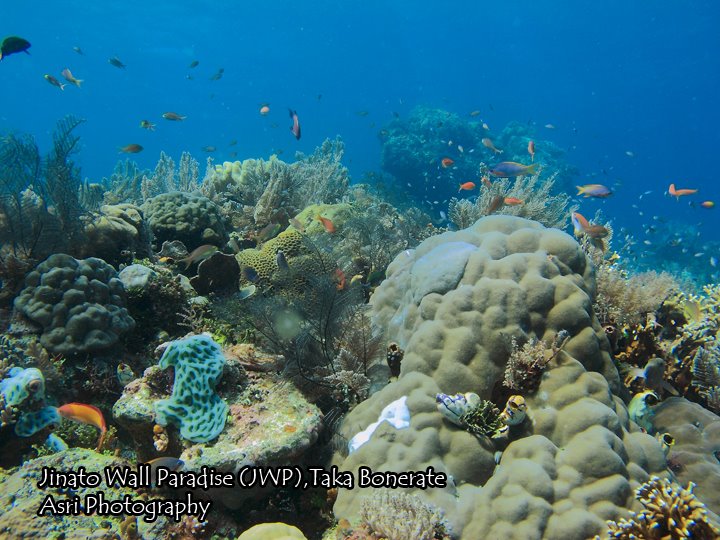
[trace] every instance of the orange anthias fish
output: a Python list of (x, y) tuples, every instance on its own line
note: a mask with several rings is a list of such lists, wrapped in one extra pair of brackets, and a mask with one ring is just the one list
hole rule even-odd
[(671, 196), (674, 196), (678, 198), (681, 196), (689, 195), (697, 193), (699, 191), (696, 189), (676, 189), (674, 183), (670, 184), (668, 192)]
[(504, 153), (502, 152), (504, 151), (497, 148), (496, 148), (492, 140), (488, 138), (483, 138), (481, 141), (484, 146), (491, 150), (496, 154)]
[(524, 204), (524, 201), (514, 197), (506, 197), (504, 200), (504, 204), (507, 205), (511, 206), (520, 205)]
[(476, 185), (474, 182), (469, 181), (459, 185), (459, 188), (458, 192), (465, 190), (471, 190), (475, 189)]
[(455, 162), (450, 158), (446, 157), (441, 160), (441, 164), (443, 168), (447, 168), (452, 166)]
[(298, 141), (301, 137), (301, 129), (297, 112), (291, 109), (289, 109), (290, 118), (292, 119), (293, 125), (289, 127), (291, 131)]
[(489, 176), (485, 175), (483, 177), (482, 175), (481, 181), (483, 184), (484, 185), (489, 188), (493, 186), (492, 185)]
[(320, 222), (321, 222), (327, 233), (334, 233), (336, 230), (334, 223), (329, 219), (321, 216), (317, 214), (316, 219)]
[(528, 143), (528, 152), (531, 156), (531, 161), (534, 162), (535, 149), (535, 145), (534, 141), (530, 140)]
[(129, 144), (125, 146), (120, 148), (119, 147), (119, 152), (122, 153), (137, 153), (141, 152), (143, 149), (142, 145), (136, 144)]
[(57, 409), (59, 415), (73, 421), (90, 425), (100, 429), (101, 433), (98, 442), (98, 449), (100, 448), (107, 432), (107, 426), (102, 413), (96, 406), (73, 402), (62, 406)]
[(589, 222), (586, 218), (577, 212), (573, 212), (571, 216), (571, 220), (575, 231), (576, 237), (585, 234), (591, 238), (598, 239), (606, 237), (609, 233), (608, 229), (601, 225), (591, 224)]
[(704, 208), (714, 208), (715, 204), (715, 202), (713, 201), (707, 200), (709, 201), (704, 201), (700, 203), (700, 206)]
[(259, 113), (263, 116), (269, 114), (270, 110), (269, 104), (265, 103), (266, 104), (262, 104), (259, 110)]
[(339, 268), (336, 268), (334, 275), (334, 280), (336, 284), (336, 290), (344, 290), (346, 283), (346, 277), (343, 271)]

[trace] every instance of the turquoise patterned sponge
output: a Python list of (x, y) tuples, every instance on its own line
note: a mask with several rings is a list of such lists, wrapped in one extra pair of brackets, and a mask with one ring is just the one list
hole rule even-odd
[(172, 396), (168, 399), (159, 400), (155, 405), (156, 422), (163, 426), (173, 423), (179, 427), (181, 437), (192, 442), (207, 442), (217, 437), (224, 429), (229, 406), (215, 393), (215, 386), (222, 375), (225, 359), (218, 344), (206, 335), (196, 335), (190, 337), (174, 341), (166, 349), (159, 362), (159, 366), (163, 369), (174, 365), (175, 375)]

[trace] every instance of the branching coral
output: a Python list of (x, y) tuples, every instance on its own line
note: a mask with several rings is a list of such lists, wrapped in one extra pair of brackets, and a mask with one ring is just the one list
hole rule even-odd
[(361, 510), (361, 520), (370, 528), (372, 532), (381, 537), (394, 540), (432, 540), (438, 538), (444, 538), (448, 533), (442, 510), (434, 506), (425, 503), (416, 496), (403, 493), (395, 493), (388, 490), (378, 490), (370, 497), (364, 500)]
[[(566, 225), (568, 216), (577, 209), (577, 205), (571, 205), (569, 196), (562, 193), (554, 195), (552, 193), (557, 173), (552, 174), (546, 180), (540, 181), (541, 171), (531, 176), (516, 177), (514, 181), (508, 178), (496, 179), (488, 189), (482, 188), (474, 204), (455, 198), (450, 199), (448, 215), (451, 221), (460, 228), (465, 228), (487, 214), (493, 200), (497, 197), (520, 199), (522, 204), (515, 205), (503, 205), (493, 213), (512, 215), (532, 219), (550, 227), (563, 229)], [(480, 175), (486, 174), (487, 168), (486, 164), (481, 164)]]
[(202, 187), (203, 193), (222, 207), (225, 212), (237, 214), (244, 213), (246, 217), (234, 225), (246, 228), (260, 228), (270, 223), (287, 224), (288, 220), (304, 208), (312, 204), (339, 202), (346, 194), (349, 181), (347, 169), (340, 163), (345, 150), (342, 140), (338, 138), (333, 141), (327, 140), (308, 157), (298, 152), (296, 163), (289, 164), (273, 156), (268, 160), (247, 160), (243, 162), (226, 163), (208, 169)]
[(694, 484), (690, 483), (686, 489), (665, 479), (654, 476), (636, 490), (636, 497), (646, 509), (638, 513), (630, 512), (632, 518), (608, 522), (607, 538), (626, 540), (638, 539), (655, 540), (676, 540), (690, 538), (701, 540), (710, 540), (720, 538), (720, 530), (708, 521), (708, 514), (704, 504), (697, 499), (693, 493)]

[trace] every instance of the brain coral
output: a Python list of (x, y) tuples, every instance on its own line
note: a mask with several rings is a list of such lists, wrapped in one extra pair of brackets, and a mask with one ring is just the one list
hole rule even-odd
[(133, 328), (135, 323), (125, 308), (125, 290), (114, 268), (100, 259), (92, 258), (78, 260), (66, 254), (54, 254), (41, 263), (27, 275), (24, 288), (15, 300), (15, 308), (22, 314), (42, 327), (41, 345), (52, 352), (66, 354), (101, 351), (115, 345), (122, 334)]
[(204, 244), (213, 244), (218, 245), (225, 240), (226, 234), (223, 221), (218, 206), (207, 198), (197, 193), (175, 192), (169, 192), (153, 197), (144, 203), (143, 210), (158, 245), (167, 240), (181, 240), (189, 250)]
[[(371, 299), (376, 320), (384, 327), (387, 339), (395, 340), (406, 350), (400, 377), (354, 409), (345, 419), (340, 434), (348, 440), (375, 420), (384, 406), (406, 395), (411, 426), (397, 430), (387, 423), (380, 424), (370, 441), (348, 456), (343, 451), (335, 455), (335, 464), (358, 475), (360, 465), (376, 471), (422, 471), (429, 467), (448, 475), (448, 486), (413, 492), (444, 510), (453, 530), (461, 538), (584, 539), (604, 531), (606, 520), (626, 516), (635, 503), (632, 489), (666, 468), (665, 457), (657, 440), (639, 431), (629, 419), (624, 403), (610, 391), (618, 379), (607, 352), (605, 339), (592, 312), (593, 270), (575, 241), (566, 234), (520, 218), (499, 216), (485, 218), (465, 230), (429, 238), (414, 251), (401, 253), (389, 268), (388, 277)], [(435, 394), (474, 391), (487, 400), (502, 377), (507, 356), (506, 339), (511, 336), (549, 338), (563, 328), (572, 335), (565, 351), (552, 360), (535, 396), (526, 396), (529, 420), (510, 431), (507, 441), (476, 437), (445, 420), (436, 408)], [(340, 490), (334, 509), (337, 518), (354, 518), (371, 489)], [(507, 445), (497, 466), (495, 452)]]

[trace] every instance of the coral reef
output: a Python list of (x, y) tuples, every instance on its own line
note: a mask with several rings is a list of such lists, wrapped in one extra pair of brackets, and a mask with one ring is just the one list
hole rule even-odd
[(38, 265), (26, 276), (25, 287), (15, 301), (15, 310), (42, 327), (40, 342), (49, 352), (68, 354), (95, 352), (107, 349), (117, 343), (120, 336), (134, 327), (134, 322), (125, 308), (125, 290), (112, 266), (97, 258), (77, 260), (66, 254), (54, 254)]
[[(0, 507), (4, 509), (0, 514), (0, 538), (54, 538), (108, 540), (116, 540), (120, 535), (122, 517), (106, 516), (99, 520), (97, 515), (65, 515), (45, 513), (41, 519), (36, 513), (49, 494), (57, 500), (70, 499), (70, 490), (53, 489), (45, 490), (37, 487), (42, 477), (43, 468), (52, 468), (56, 470), (77, 470), (82, 467), (88, 472), (103, 474), (104, 467), (126, 467), (131, 464), (124, 460), (83, 449), (72, 449), (31, 460), (14, 470), (9, 470), (7, 475), (0, 475)], [(148, 523), (140, 518), (136, 523), (138, 538), (161, 538), (169, 523), (165, 516), (159, 516), (155, 522)], [(102, 489), (107, 499), (121, 499), (125, 496), (137, 497), (137, 492), (127, 487), (107, 486)], [(74, 493), (82, 499), (86, 494), (95, 493), (97, 489), (79, 486)]]
[(246, 213), (245, 219), (238, 215), (233, 225), (237, 227), (261, 228), (270, 223), (287, 224), (287, 220), (311, 204), (330, 204), (338, 202), (345, 196), (349, 182), (347, 170), (341, 163), (345, 148), (340, 138), (333, 141), (328, 139), (309, 156), (300, 153), (296, 155), (297, 161), (289, 165), (273, 156), (267, 161), (253, 159), (234, 163), (226, 162), (208, 170), (203, 185), (203, 193), (223, 206), (225, 212), (238, 214), (241, 209)]
[[(563, 193), (552, 195), (557, 173), (552, 173), (546, 180), (540, 181), (541, 171), (533, 175), (517, 177), (513, 181), (507, 178), (495, 179), (490, 188), (482, 190), (472, 203), (469, 199), (458, 199), (454, 197), (449, 201), (448, 218), (459, 228), (467, 228), (479, 219), (487, 214), (493, 200), (497, 197), (519, 199), (523, 203), (516, 205), (502, 205), (492, 213), (511, 215), (535, 220), (548, 227), (564, 229), (570, 214), (577, 210), (577, 206), (570, 203), (570, 197)], [(487, 165), (480, 163), (480, 175), (487, 176)]]
[(198, 335), (171, 342), (165, 350), (159, 362), (160, 369), (165, 369), (171, 366), (174, 368), (174, 384), (171, 398), (158, 401), (154, 405), (157, 424), (164, 426), (173, 423), (179, 427), (181, 437), (194, 442), (206, 442), (216, 438), (224, 428), (228, 409), (228, 405), (216, 394), (215, 389), (222, 374), (225, 359), (219, 347), (209, 336)]
[(668, 456), (668, 465), (677, 481), (683, 484), (691, 482), (696, 484), (695, 494), (716, 514), (720, 514), (720, 418), (697, 404), (680, 397), (670, 397), (655, 407), (652, 422), (653, 429), (661, 433), (666, 432), (672, 436), (675, 442)]
[[(235, 473), (243, 466), (274, 466), (297, 463), (313, 448), (322, 427), (322, 415), (317, 407), (309, 403), (294, 386), (273, 375), (254, 376), (251, 381), (242, 366), (267, 362), (274, 363), (276, 358), (249, 347), (235, 347), (227, 356), (222, 378), (216, 389), (217, 394), (229, 406), (225, 428), (213, 442), (192, 443), (178, 440), (176, 430), (166, 429), (168, 437), (166, 452), (183, 460), (184, 470), (200, 471), (203, 466), (212, 467), (218, 471)], [(113, 406), (113, 417), (130, 435), (140, 458), (147, 461), (159, 454), (154, 445), (156, 432), (155, 404), (160, 400), (167, 399), (171, 391), (172, 381), (158, 366), (151, 366), (142, 376), (126, 386), (121, 397)], [(251, 489), (213, 490), (206, 493), (228, 508), (240, 508), (247, 500), (267, 495), (267, 489), (259, 487)]]
[(189, 251), (205, 244), (222, 245), (226, 238), (225, 226), (219, 207), (209, 199), (197, 193), (189, 193), (177, 191), (162, 193), (149, 199), (143, 204), (142, 208), (158, 246), (166, 241), (179, 240), (183, 242)]
[[(395, 118), (379, 132), (382, 144), (381, 165), (383, 170), (394, 178), (393, 187), (418, 206), (431, 207), (457, 196), (459, 183), (476, 179), (481, 163), (498, 159), (523, 162), (528, 161), (527, 146), (530, 139), (534, 139), (539, 150), (536, 159), (548, 171), (559, 173), (557, 180), (560, 188), (564, 190), (572, 186), (570, 180), (575, 172), (563, 160), (564, 151), (549, 141), (538, 140), (534, 135), (532, 126), (510, 123), (499, 134), (489, 133), (482, 126), (482, 121), (464, 119), (452, 112), (426, 107), (415, 107), (406, 118)], [(484, 139), (490, 139), (503, 151), (499, 158), (495, 152), (485, 146)], [(440, 164), (445, 157), (453, 160), (452, 166), (445, 167)], [(565, 220), (567, 213), (561, 216)]]
[(636, 497), (646, 509), (638, 513), (630, 512), (630, 519), (608, 522), (607, 538), (630, 540), (637, 538), (651, 540), (691, 538), (701, 540), (710, 540), (720, 537), (720, 529), (709, 521), (705, 507), (693, 494), (694, 484), (690, 482), (687, 488), (683, 488), (667, 480), (654, 476), (636, 490)]
[(554, 337), (550, 348), (541, 340), (532, 338), (520, 347), (514, 337), (511, 343), (511, 351), (507, 363), (504, 376), (503, 385), (508, 388), (526, 395), (535, 392), (540, 383), (540, 379), (544, 370), (550, 362), (560, 351), (569, 337), (566, 332), (561, 331)]
[[(517, 217), (491, 216), (465, 230), (432, 237), (408, 253), (401, 253), (388, 268), (388, 277), (371, 298), (376, 323), (405, 350), (400, 377), (356, 407), (345, 417), (339, 433), (348, 440), (371, 422), (385, 405), (405, 395), (411, 418), (409, 428), (397, 429), (386, 423), (380, 424), (368, 442), (351, 454), (336, 453), (334, 461), (343, 470), (356, 471), (361, 464), (375, 471), (424, 470), (429, 466), (451, 478), (446, 488), (411, 492), (444, 510), (454, 531), (463, 538), (524, 537), (556, 539), (587, 538), (604, 530), (606, 520), (621, 516), (632, 503), (632, 489), (666, 467), (665, 455), (658, 441), (632, 424), (622, 400), (610, 393), (623, 391), (607, 350), (607, 340), (591, 309), (595, 285), (591, 265), (578, 244), (569, 235)], [(497, 405), (512, 338), (552, 341), (561, 329), (570, 336), (548, 365), (536, 394), (524, 397), (530, 421), (513, 426), (503, 438), (477, 437), (442, 419), (432, 396), (448, 391), (473, 392)], [(340, 490), (334, 509), (337, 518), (353, 518), (367, 490)], [(494, 453), (504, 448), (498, 467)]]
[(136, 258), (142, 258), (150, 256), (150, 232), (146, 225), (142, 211), (138, 207), (131, 204), (119, 204), (115, 205), (103, 205), (98, 212), (90, 213), (85, 219), (84, 234), (87, 242), (82, 246), (81, 253), (84, 257), (98, 257), (111, 264), (127, 263)]

